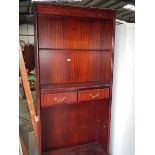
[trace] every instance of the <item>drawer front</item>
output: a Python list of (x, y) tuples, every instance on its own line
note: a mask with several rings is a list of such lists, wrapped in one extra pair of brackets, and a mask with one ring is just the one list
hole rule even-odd
[(85, 101), (96, 100), (109, 98), (109, 88), (106, 88), (102, 89), (98, 89), (88, 90), (82, 91), (78, 91), (78, 101)]
[(77, 102), (77, 92), (69, 92), (67, 93), (62, 93), (50, 94), (42, 95), (42, 101), (41, 105), (44, 106), (46, 106), (56, 104), (61, 104), (66, 103)]

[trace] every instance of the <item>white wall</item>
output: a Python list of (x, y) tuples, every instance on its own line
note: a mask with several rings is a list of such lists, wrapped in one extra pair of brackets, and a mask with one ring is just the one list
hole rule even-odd
[(134, 24), (122, 24), (116, 26), (115, 48), (114, 59), (114, 67), (113, 88), (113, 97), (112, 106), (111, 127), (110, 149), (110, 151), (111, 155), (134, 155), (135, 153), (135, 131), (134, 118), (135, 114), (134, 109)]
[(22, 24), (23, 25), (19, 25), (19, 38), (20, 40), (24, 40), (26, 44), (30, 44), (34, 45), (34, 36), (27, 36), (30, 35), (34, 35), (34, 25)]

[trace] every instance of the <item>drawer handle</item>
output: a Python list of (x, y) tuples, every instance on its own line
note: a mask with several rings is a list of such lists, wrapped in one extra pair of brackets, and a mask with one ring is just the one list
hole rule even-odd
[(66, 97), (59, 98), (55, 97), (54, 100), (59, 103), (64, 101), (66, 98)]
[(101, 93), (96, 93), (95, 95), (91, 94), (90, 95), (91, 98), (93, 99), (97, 98), (100, 94)]

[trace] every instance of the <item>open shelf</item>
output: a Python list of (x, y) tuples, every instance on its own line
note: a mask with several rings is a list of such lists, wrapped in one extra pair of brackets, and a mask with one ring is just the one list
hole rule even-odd
[(106, 84), (100, 81), (95, 81), (91, 82), (87, 82), (73, 83), (65, 83), (51, 84), (41, 85), (41, 92), (42, 94), (47, 93), (61, 92), (68, 91), (73, 91), (87, 89), (91, 89), (104, 87), (108, 87), (111, 85), (107, 84)]
[(55, 150), (42, 153), (44, 154), (42, 155), (107, 155), (102, 148), (97, 142), (93, 142), (93, 143), (84, 144), (82, 145), (78, 145), (71, 147), (60, 149)]
[(77, 51), (75, 50), (80, 51), (98, 51), (111, 52), (114, 50), (110, 49), (99, 49), (101, 48), (96, 49), (82, 48), (39, 48), (39, 50), (51, 50), (52, 53), (52, 50), (66, 50), (66, 52), (69, 51)]

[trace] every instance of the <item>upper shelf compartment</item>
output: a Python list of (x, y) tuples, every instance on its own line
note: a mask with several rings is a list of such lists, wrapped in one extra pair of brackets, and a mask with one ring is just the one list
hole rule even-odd
[(103, 50), (112, 49), (113, 25), (113, 20), (111, 19), (86, 18), (80, 17), (76, 17), (56, 16), (44, 15), (46, 14), (42, 15), (38, 15), (38, 20), (39, 40), (39, 48), (44, 49), (74, 49), (87, 49), (94, 50), (92, 49), (99, 50)]
[(93, 81), (102, 81), (109, 84), (111, 80), (112, 66), (111, 68), (112, 52), (108, 51), (109, 52), (97, 51), (85, 51), (73, 50), (75, 51), (69, 50), (40, 50), (39, 53), (39, 57), (41, 57), (40, 62), (40, 83), (42, 84), (46, 84), (67, 83), (75, 83)]

